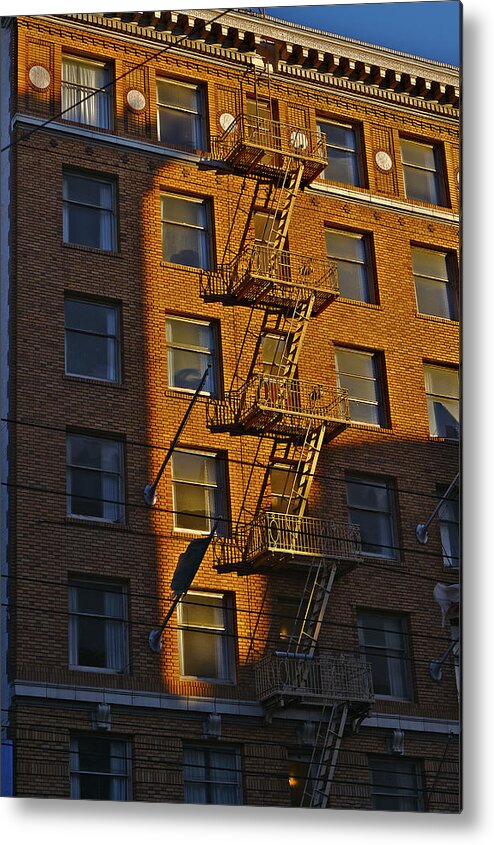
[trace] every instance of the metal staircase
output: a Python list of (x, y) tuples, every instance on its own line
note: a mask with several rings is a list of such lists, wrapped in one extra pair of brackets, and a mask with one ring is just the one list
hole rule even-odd
[[(213, 541), (216, 569), (246, 574), (259, 568), (289, 565), (309, 568), (306, 583), (288, 650), (268, 655), (254, 665), (258, 697), (271, 712), (294, 704), (317, 705), (320, 721), (311, 767), (314, 774), (309, 806), (326, 807), (348, 716), (354, 718), (367, 711), (373, 695), (370, 665), (348, 655), (318, 654), (318, 641), (333, 585), (338, 575), (354, 567), (362, 557), (358, 527), (307, 516), (307, 506), (323, 444), (336, 436), (349, 422), (348, 393), (330, 386), (299, 381), (298, 367), (310, 319), (316, 318), (338, 295), (336, 265), (286, 250), (289, 228), (299, 191), (322, 171), (327, 163), (324, 139), (320, 135), (275, 121), (267, 75), (268, 104), (258, 105), (258, 81), (254, 73), (254, 102), (241, 97), (246, 106), (219, 138), (213, 140), (213, 153), (234, 171), (256, 181), (250, 215), (243, 208), (241, 220), (233, 220), (232, 231), (243, 227), (238, 255), (201, 275), (201, 294), (205, 300), (252, 308), (241, 350), (252, 332), (254, 309), (262, 309), (263, 317), (252, 360), (242, 381), (237, 364), (230, 389), (223, 398), (210, 398), (206, 417), (211, 430), (259, 437), (259, 447), (265, 437), (272, 439), (271, 451), (261, 483), (259, 475), (251, 471), (232, 538)], [(248, 240), (260, 181), (272, 183), (267, 198), (265, 229), (253, 244)], [(270, 501), (271, 473), (282, 468), (291, 487), (279, 497), (276, 509)], [(262, 360), (263, 345), (268, 335), (280, 337), (280, 351), (276, 348), (272, 361)], [(259, 486), (255, 505), (248, 496), (255, 477)]]

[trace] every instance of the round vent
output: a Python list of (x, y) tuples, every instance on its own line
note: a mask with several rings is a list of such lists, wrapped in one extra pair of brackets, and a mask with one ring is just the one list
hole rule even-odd
[(29, 79), (34, 88), (40, 90), (44, 90), (49, 87), (51, 80), (49, 71), (44, 67), (40, 65), (35, 65), (30, 68), (29, 73)]
[(126, 99), (127, 105), (130, 110), (137, 113), (143, 111), (146, 106), (146, 99), (143, 93), (136, 89), (132, 89), (127, 92)]
[(393, 163), (391, 157), (386, 151), (380, 150), (375, 153), (375, 161), (378, 168), (386, 173), (392, 169)]
[(221, 127), (225, 132), (231, 129), (235, 123), (235, 118), (230, 112), (225, 112), (220, 115), (219, 119), (219, 123)]
[(308, 145), (308, 140), (306, 135), (303, 131), (299, 130), (293, 130), (290, 135), (290, 143), (293, 148), (297, 150), (305, 150)]

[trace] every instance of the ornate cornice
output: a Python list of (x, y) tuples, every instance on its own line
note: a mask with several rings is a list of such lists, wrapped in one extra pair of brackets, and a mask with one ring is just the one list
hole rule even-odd
[(89, 26), (143, 39), (153, 43), (172, 43), (179, 38), (182, 49), (214, 56), (232, 63), (269, 65), (273, 80), (294, 79), (308, 83), (344, 88), (358, 94), (434, 113), (446, 117), (458, 118), (459, 101), (459, 71), (455, 67), (376, 46), (239, 10), (226, 13), (216, 22), (210, 22), (221, 13), (220, 9), (197, 10), (100, 14), (73, 14), (49, 17), (80, 22)]

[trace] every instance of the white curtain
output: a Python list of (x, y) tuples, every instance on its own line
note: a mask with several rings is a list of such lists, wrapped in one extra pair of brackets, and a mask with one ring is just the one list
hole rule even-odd
[(185, 792), (185, 802), (190, 803), (203, 804), (207, 803), (205, 760), (205, 753), (202, 749), (186, 748), (184, 754), (184, 770)]
[(108, 96), (104, 92), (82, 99), (107, 83), (105, 68), (72, 60), (64, 60), (62, 66), (62, 110), (71, 109), (63, 115), (67, 119), (101, 128), (109, 128)]
[(105, 594), (105, 613), (107, 620), (105, 627), (106, 664), (107, 668), (120, 672), (125, 670), (127, 663), (126, 630), (126, 625), (125, 621), (126, 615), (125, 609), (126, 597), (122, 592), (109, 590)]
[(128, 757), (129, 751), (127, 743), (120, 741), (111, 741), (111, 770), (112, 774), (121, 775), (120, 777), (113, 777), (111, 784), (111, 800), (123, 801), (128, 799)]

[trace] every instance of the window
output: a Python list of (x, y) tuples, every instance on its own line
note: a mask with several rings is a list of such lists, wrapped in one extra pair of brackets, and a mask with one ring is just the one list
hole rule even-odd
[(441, 252), (412, 246), (412, 262), (417, 304), (418, 313), (451, 319), (456, 319), (455, 296), (453, 281), (452, 265), (451, 256)]
[(111, 79), (109, 66), (102, 63), (64, 56), (62, 60), (62, 68), (61, 103), (64, 119), (103, 129), (110, 129), (112, 124), (112, 100), (110, 83)]
[(123, 493), (123, 442), (100, 437), (81, 434), (69, 434), (67, 440), (67, 511), (69, 515), (115, 522), (121, 522), (124, 516)]
[(283, 376), (290, 350), (290, 336), (273, 333), (267, 333), (262, 335), (261, 345), (262, 369), (264, 373), (276, 376)]
[(410, 700), (410, 679), (408, 645), (408, 630), (406, 620), (401, 616), (371, 611), (360, 611), (358, 615), (358, 633), (361, 652), (364, 659), (371, 664), (374, 690), (376, 696), (382, 696)]
[(184, 147), (193, 150), (199, 150), (203, 148), (202, 93), (199, 86), (161, 79), (157, 81), (157, 95), (158, 129), (159, 140), (165, 144)]
[(65, 243), (75, 244), (113, 252), (116, 248), (115, 186), (114, 182), (96, 177), (66, 172), (63, 178), (63, 239)]
[(372, 807), (376, 810), (423, 812), (424, 806), (422, 790), (421, 775), (419, 764), (415, 761), (395, 757), (389, 758), (376, 758), (369, 759), (372, 788)]
[(349, 299), (370, 303), (375, 301), (369, 251), (369, 245), (367, 239), (362, 235), (326, 229), (326, 250), (328, 258), (336, 263), (338, 271), (338, 284), (340, 295)]
[(69, 375), (114, 382), (119, 382), (120, 376), (119, 310), (117, 306), (77, 299), (65, 298), (65, 372)]
[[(454, 489), (450, 494), (448, 498), (443, 501), (439, 510), (439, 516), (440, 536), (442, 548), (443, 562), (445, 566), (458, 568), (459, 564), (460, 547), (459, 530), (459, 507), (458, 490)], [(438, 486), (438, 495), (443, 497), (447, 490), (446, 486)]]
[(241, 788), (240, 753), (236, 748), (184, 747), (184, 775), (185, 803), (206, 804), (240, 805), (242, 803)]
[(384, 412), (382, 396), (382, 380), (379, 354), (348, 349), (339, 347), (335, 349), (337, 380), (339, 388), (348, 390), (350, 414), (351, 421), (382, 426), (384, 422)]
[(289, 774), (290, 802), (292, 807), (296, 807), (309, 806), (314, 786), (315, 775), (317, 774), (317, 766), (312, 767), (313, 771), (311, 773), (310, 754), (293, 754), (288, 758)]
[(388, 482), (374, 477), (364, 476), (347, 476), (346, 483), (346, 492), (349, 518), (350, 524), (359, 524), (363, 551), (365, 555), (373, 555), (393, 559), (397, 557), (393, 508), (393, 496)]
[(444, 188), (441, 170), (440, 156), (438, 147), (401, 138), (400, 142), (406, 198), (438, 205), (444, 205)]
[(83, 580), (76, 580), (69, 583), (69, 663), (72, 668), (85, 669), (106, 669), (111, 672), (125, 672), (128, 666), (127, 599), (127, 592), (125, 587), (117, 582), (106, 582)]
[(209, 211), (207, 202), (203, 200), (183, 197), (168, 194), (162, 196), (161, 201), (163, 259), (168, 262), (196, 268), (209, 269), (211, 263), (210, 248), (209, 219)]
[(294, 650), (301, 632), (303, 620), (299, 615), (299, 604), (296, 599), (286, 598), (277, 599), (275, 612), (273, 615), (273, 637), (275, 645), (279, 650), (285, 650), (289, 649)]
[(211, 396), (217, 392), (218, 373), (217, 340), (216, 326), (211, 322), (169, 317), (166, 322), (167, 359), (168, 363), (168, 384), (170, 388), (192, 392), (196, 390), (206, 369), (210, 367), (202, 392)]
[(233, 680), (233, 669), (231, 639), (233, 635), (231, 615), (225, 595), (196, 592), (189, 592), (186, 597), (178, 606), (180, 670), (182, 676), (220, 682), (228, 682)]
[(424, 365), (425, 388), (429, 421), (430, 436), (458, 440), (460, 431), (459, 420), (459, 384), (458, 373), (456, 369), (432, 365)]
[(71, 739), (70, 747), (71, 755), (70, 775), (71, 799), (106, 800), (126, 801), (131, 800), (131, 753), (129, 743), (125, 741), (89, 735)]
[(354, 186), (361, 186), (361, 180), (357, 132), (352, 126), (324, 121), (318, 121), (317, 126), (319, 132), (325, 137), (328, 160), (328, 165), (322, 173), (323, 179)]
[(299, 498), (296, 494), (296, 490), (298, 486), (297, 468), (296, 465), (284, 464), (274, 464), (270, 470), (271, 494), (271, 510), (278, 513), (296, 513), (300, 504)]
[(174, 521), (175, 529), (200, 533), (209, 533), (216, 519), (218, 519), (217, 533), (224, 536), (226, 532), (226, 505), (224, 493), (225, 486), (223, 482), (224, 476), (220, 460), (216, 454), (178, 450), (174, 450), (172, 461), (172, 482)]

